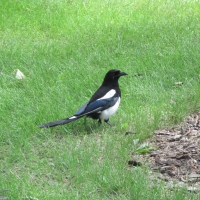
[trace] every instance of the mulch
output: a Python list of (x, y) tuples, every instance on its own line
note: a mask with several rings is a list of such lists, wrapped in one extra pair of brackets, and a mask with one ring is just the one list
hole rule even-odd
[(147, 155), (140, 155), (140, 163), (148, 160), (149, 166), (152, 170), (154, 175), (157, 174), (159, 178), (165, 181), (168, 186), (173, 187), (177, 185), (184, 186), (190, 191), (200, 191), (200, 112), (197, 112), (187, 117), (181, 124), (175, 127), (167, 129), (157, 130), (156, 129), (154, 137), (149, 140), (149, 144), (157, 149), (152, 151)]

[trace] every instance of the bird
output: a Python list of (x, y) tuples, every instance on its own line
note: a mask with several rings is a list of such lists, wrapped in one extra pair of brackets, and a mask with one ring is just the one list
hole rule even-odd
[(118, 81), (121, 76), (123, 76), (128, 75), (128, 74), (119, 70), (113, 69), (107, 72), (105, 76), (102, 84), (92, 96), (89, 101), (84, 104), (75, 114), (67, 118), (60, 120), (42, 124), (38, 127), (42, 128), (46, 128), (53, 127), (60, 125), (63, 125), (74, 121), (84, 116), (91, 118), (98, 121), (99, 124), (102, 124), (102, 120), (103, 121), (109, 125), (112, 126), (109, 122), (109, 118), (116, 113), (117, 109), (118, 110), (121, 99), (121, 92)]

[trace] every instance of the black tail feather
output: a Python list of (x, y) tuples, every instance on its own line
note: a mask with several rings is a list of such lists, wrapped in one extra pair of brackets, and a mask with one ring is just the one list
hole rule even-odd
[(77, 117), (73, 116), (69, 118), (56, 121), (43, 124), (42, 124), (38, 127), (43, 128), (44, 128), (47, 127), (45, 128), (54, 127), (59, 125), (63, 125), (71, 122), (76, 120), (80, 118), (81, 117)]

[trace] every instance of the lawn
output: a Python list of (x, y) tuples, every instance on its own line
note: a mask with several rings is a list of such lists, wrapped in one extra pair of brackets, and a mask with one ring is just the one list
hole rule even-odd
[[(0, 128), (0, 199), (64, 199), (95, 199), (167, 200), (199, 199), (200, 194), (188, 192), (183, 187), (171, 190), (156, 180), (152, 182), (148, 166), (134, 167), (128, 166), (128, 162), (135, 149), (134, 142), (137, 138), (141, 141), (153, 136), (155, 130), (162, 127), (170, 127), (181, 122), (188, 114), (200, 109), (200, 1), (196, 0), (153, 0), (149, 1), (141, 0), (127, 0), (123, 1), (113, 0), (92, 1), (68, 0), (1, 0), (0, 6)], [(89, 118), (85, 125), (84, 118), (67, 125), (49, 129), (39, 129), (39, 124), (67, 117), (73, 114), (87, 101), (100, 85), (106, 72), (111, 69), (119, 69), (129, 74), (119, 80), (122, 93), (122, 100), (117, 114), (110, 119), (111, 127), (104, 123), (99, 127), (97, 122)], [(16, 79), (15, 75), (17, 68), (26, 76), (21, 80)], [(137, 134), (124, 135), (128, 131), (133, 131)]]

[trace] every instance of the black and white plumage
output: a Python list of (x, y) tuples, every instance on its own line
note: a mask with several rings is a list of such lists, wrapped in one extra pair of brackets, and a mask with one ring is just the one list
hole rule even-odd
[(110, 117), (115, 114), (118, 109), (120, 103), (121, 97), (121, 92), (119, 87), (118, 80), (121, 76), (128, 75), (124, 72), (119, 71), (121, 70), (111, 70), (107, 72), (107, 73), (102, 84), (99, 88), (94, 94), (89, 101), (84, 104), (74, 115), (68, 118), (40, 125), (40, 128), (48, 127), (52, 127), (69, 123), (78, 119), (84, 116), (89, 117), (93, 119), (97, 119), (101, 124), (102, 120), (103, 120), (110, 125), (109, 120)]

